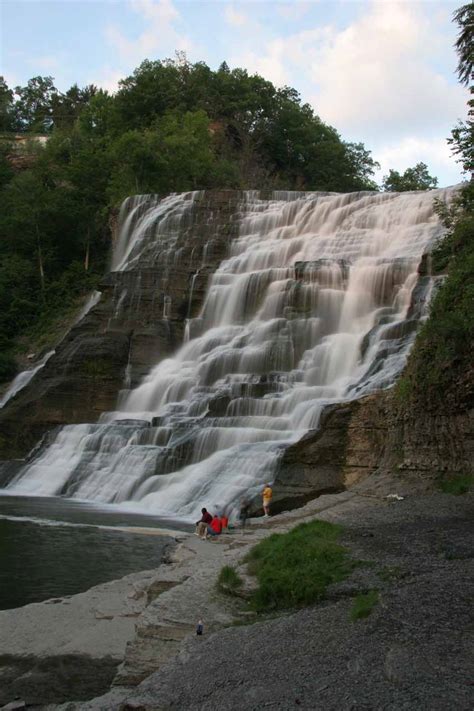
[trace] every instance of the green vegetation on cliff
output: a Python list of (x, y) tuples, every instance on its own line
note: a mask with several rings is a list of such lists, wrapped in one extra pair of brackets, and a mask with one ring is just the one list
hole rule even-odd
[[(58, 92), (51, 77), (33, 77), (25, 87), (10, 89), (0, 77), (0, 197), (2, 204), (0, 226), (0, 381), (10, 378), (15, 372), (15, 355), (23, 342), (29, 348), (33, 332), (49, 331), (52, 319), (72, 308), (78, 297), (95, 286), (105, 269), (110, 245), (110, 222), (123, 198), (129, 195), (218, 188), (315, 189), (346, 192), (361, 189), (377, 189), (371, 178), (376, 164), (362, 144), (346, 143), (334, 128), (323, 123), (308, 104), (303, 104), (296, 91), (288, 87), (277, 89), (271, 82), (240, 69), (230, 70), (225, 63), (215, 72), (203, 63), (191, 64), (178, 54), (176, 61), (144, 61), (130, 76), (121, 81), (115, 96), (91, 86)], [(38, 133), (48, 136), (47, 142), (38, 140)], [(17, 133), (26, 139), (18, 142)]]
[[(472, 408), (474, 400), (474, 364), (473, 360), (474, 344), (474, 182), (471, 178), (452, 205), (438, 204), (438, 211), (447, 228), (447, 235), (434, 251), (432, 260), (434, 273), (448, 273), (433, 301), (428, 321), (419, 333), (403, 377), (397, 385), (398, 402), (402, 411), (410, 410), (413, 414), (436, 410), (445, 414), (465, 411)], [(474, 54), (474, 35), (472, 31), (474, 16), (474, 6), (470, 4), (459, 9), (455, 14), (455, 19), (461, 29), (457, 44), (459, 56), (458, 74), (461, 82), (467, 84), (472, 73), (472, 58)], [(474, 88), (471, 86), (471, 98), (468, 103), (468, 121), (459, 124), (452, 132), (451, 145), (467, 173), (474, 169)]]

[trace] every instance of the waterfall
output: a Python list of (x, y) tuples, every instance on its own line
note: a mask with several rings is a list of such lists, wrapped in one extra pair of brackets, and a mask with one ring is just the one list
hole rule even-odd
[[(36, 365), (31, 368), (21, 372), (16, 376), (9, 386), (0, 400), (0, 409), (4, 407), (7, 403), (12, 398), (21, 390), (29, 384), (36, 374), (42, 369), (49, 359), (55, 353), (54, 349), (45, 354), (41, 360)], [(97, 291), (93, 291), (87, 299), (84, 305), (80, 311), (74, 323), (75, 324), (79, 323), (84, 317), (99, 301), (101, 297), (101, 292)]]
[(15, 377), (0, 400), (0, 408), (3, 408), (11, 398), (12, 398), (30, 382), (39, 370), (41, 370), (49, 359), (56, 351), (52, 350), (47, 353), (36, 365), (31, 368), (21, 372)]
[[(210, 278), (201, 312), (192, 319), (188, 308), (185, 340), (173, 356), (158, 363), (137, 387), (120, 400), (120, 410), (103, 415), (100, 424), (65, 426), (50, 447), (20, 473), (9, 488), (16, 493), (66, 496), (125, 505), (160, 514), (193, 519), (202, 506), (231, 505), (272, 479), (283, 449), (317, 426), (325, 405), (340, 402), (392, 385), (403, 367), (420, 319), (425, 318), (433, 279), (419, 276), (421, 258), (444, 232), (433, 210), (433, 197), (447, 199), (453, 192), (439, 190), (423, 193), (364, 193), (340, 194), (277, 192), (265, 201), (256, 190), (243, 193), (236, 215), (240, 234), (231, 242), (230, 253)], [(130, 199), (123, 209), (121, 231), (113, 262), (115, 270), (132, 269), (144, 259), (168, 264), (170, 280), (176, 259), (176, 235), (185, 228), (199, 192), (171, 196), (160, 202), (155, 196)], [(162, 318), (168, 319), (169, 305), (166, 301)]]

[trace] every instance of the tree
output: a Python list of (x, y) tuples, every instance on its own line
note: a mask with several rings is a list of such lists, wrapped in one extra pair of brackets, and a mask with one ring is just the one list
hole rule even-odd
[(413, 167), (406, 169), (402, 176), (397, 170), (390, 170), (388, 175), (383, 177), (382, 189), (387, 192), (396, 192), (413, 191), (430, 190), (436, 188), (438, 183), (437, 179), (429, 174), (427, 165), (421, 161)]
[(13, 91), (8, 86), (3, 76), (0, 76), (0, 131), (10, 131), (15, 129), (15, 125), (13, 110)]
[(52, 95), (51, 100), (51, 117), (55, 128), (59, 128), (72, 127), (84, 108), (89, 104), (92, 98), (98, 92), (97, 87), (93, 85), (89, 85), (81, 89), (75, 84), (64, 94), (58, 92)]
[(53, 125), (52, 104), (53, 98), (59, 93), (54, 85), (52, 77), (48, 76), (46, 77), (38, 76), (29, 80), (26, 87), (15, 86), (15, 93), (18, 97), (15, 107), (16, 120), (19, 130), (23, 131), (42, 132), (49, 132)]
[(468, 86), (473, 74), (474, 56), (474, 5), (472, 2), (463, 6), (456, 10), (453, 16), (454, 20), (458, 25), (460, 30), (458, 37), (455, 43), (455, 47), (458, 53), (458, 61), (457, 72), (461, 84)]
[[(467, 86), (473, 75), (474, 51), (474, 4), (470, 3), (459, 8), (454, 14), (454, 20), (458, 25), (460, 31), (455, 46), (458, 53), (458, 64), (457, 71), (460, 82)], [(451, 133), (451, 137), (448, 141), (454, 154), (458, 156), (457, 160), (462, 164), (464, 172), (472, 175), (474, 171), (474, 123), (473, 119), (474, 111), (474, 97), (468, 101), (468, 117), (466, 122), (459, 121)], [(471, 84), (470, 90), (472, 98), (474, 92), (474, 88)]]

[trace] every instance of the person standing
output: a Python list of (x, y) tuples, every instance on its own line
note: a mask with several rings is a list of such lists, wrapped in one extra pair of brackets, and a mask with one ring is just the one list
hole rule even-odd
[(247, 499), (243, 499), (241, 500), (239, 517), (240, 518), (242, 530), (244, 531), (245, 529), (247, 518), (249, 517), (250, 503)]
[(273, 493), (269, 483), (268, 482), (262, 492), (263, 502), (264, 517), (269, 517), (270, 513), (270, 509), (272, 498)]

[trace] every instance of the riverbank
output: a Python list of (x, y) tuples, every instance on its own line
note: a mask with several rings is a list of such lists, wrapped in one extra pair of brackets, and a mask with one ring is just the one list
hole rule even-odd
[[(114, 588), (91, 591), (83, 595), (98, 595), (95, 610), (105, 611), (104, 619), (91, 620), (88, 654), (107, 654), (108, 633), (120, 620), (132, 623), (122, 638), (122, 656), (109, 693), (89, 702), (69, 703), (51, 708), (75, 710), (142, 708), (151, 711), (162, 709), (257, 709), (261, 707), (323, 709), (412, 708), (471, 708), (473, 687), (469, 685), (468, 667), (472, 634), (469, 630), (470, 592), (473, 581), (472, 496), (455, 497), (439, 493), (418, 495), (413, 488), (388, 480), (369, 482), (343, 494), (323, 496), (299, 510), (254, 523), (247, 534), (235, 533), (214, 542), (204, 542), (191, 535), (182, 539), (173, 554), (171, 563), (144, 575), (142, 581), (117, 581), (115, 591), (122, 601), (113, 615), (107, 614), (106, 600)], [(323, 604), (241, 626), (247, 618), (241, 600), (216, 593), (216, 578), (223, 564), (237, 565), (249, 547), (271, 532), (289, 530), (295, 523), (316, 518), (344, 524), (343, 542), (355, 559), (367, 561), (346, 581), (332, 587)], [(366, 619), (351, 621), (350, 615), (356, 595), (377, 589), (379, 601)], [(194, 630), (198, 618), (204, 619), (205, 637), (196, 639)], [(81, 634), (78, 639), (57, 649), (78, 651)], [(13, 637), (15, 656), (23, 653), (17, 637)], [(38, 637), (31, 613), (31, 639)], [(50, 649), (55, 639), (45, 640), (43, 650)], [(405, 497), (401, 500), (385, 497), (394, 493)], [(117, 660), (120, 643), (112, 651)]]

